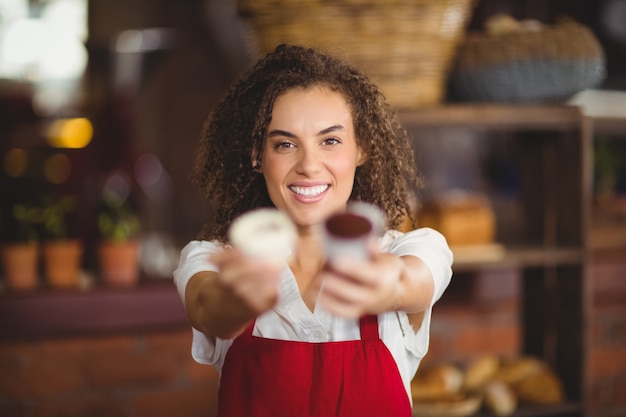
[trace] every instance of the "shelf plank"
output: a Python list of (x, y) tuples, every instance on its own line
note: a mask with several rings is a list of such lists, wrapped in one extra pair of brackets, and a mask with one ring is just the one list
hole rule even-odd
[(144, 284), (131, 288), (121, 289), (99, 287), (87, 290), (41, 290), (30, 293), (4, 293), (0, 298), (0, 339), (53, 337), (69, 335), (135, 331), (163, 328), (188, 326), (182, 302), (173, 284), (158, 283), (154, 284)]
[(453, 270), (470, 270), (494, 268), (511, 267), (519, 268), (526, 267), (542, 267), (568, 265), (578, 265), (584, 262), (584, 250), (578, 247), (568, 248), (522, 247), (514, 247), (506, 248), (502, 245), (499, 249), (494, 249), (493, 244), (488, 247), (481, 246), (461, 248), (463, 247), (452, 248), (454, 256)]
[(578, 106), (558, 105), (517, 105), (471, 104), (465, 104), (426, 108), (413, 111), (407, 111), (399, 113), (402, 122), (412, 127), (470, 127), (478, 129), (537, 130), (566, 131), (580, 129), (582, 118), (581, 110)]
[(591, 117), (590, 119), (593, 126), (593, 130), (595, 135), (613, 135), (618, 138), (626, 138), (626, 118), (602, 117)]
[[(561, 416), (559, 417), (572, 416), (581, 416), (583, 412), (583, 408), (581, 404), (577, 403), (570, 402), (566, 403), (553, 405), (522, 405), (513, 413), (507, 417), (553, 417)], [(472, 416), (473, 417), (494, 417), (494, 413), (487, 411), (482, 411)]]

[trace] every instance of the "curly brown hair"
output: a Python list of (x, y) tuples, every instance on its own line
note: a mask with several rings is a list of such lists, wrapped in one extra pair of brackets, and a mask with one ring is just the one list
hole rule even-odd
[(409, 202), (421, 184), (417, 171), (415, 159), (406, 130), (376, 85), (361, 71), (345, 61), (313, 49), (291, 45), (280, 45), (235, 82), (226, 96), (207, 118), (201, 136), (199, 149), (191, 176), (192, 181), (213, 205), (213, 214), (198, 236), (201, 239), (226, 242), (228, 228), (234, 218), (252, 209), (272, 206), (263, 177), (252, 169), (252, 154), (261, 155), (267, 127), (271, 119), (273, 105), (277, 97), (294, 88), (305, 89), (315, 86), (323, 86), (341, 94), (351, 108), (357, 142), (367, 156), (367, 161), (356, 169), (355, 181), (350, 200), (366, 201), (378, 205), (386, 214), (388, 227), (397, 229), (407, 215), (413, 221)]

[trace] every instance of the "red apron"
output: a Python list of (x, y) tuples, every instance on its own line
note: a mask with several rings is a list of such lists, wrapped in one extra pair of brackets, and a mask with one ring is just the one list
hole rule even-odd
[(323, 417), (338, 416), (379, 417), (384, 416), (411, 417), (411, 406), (395, 361), (379, 336), (377, 316), (367, 316), (360, 320), (361, 340), (317, 343), (260, 338), (252, 335), (254, 323), (235, 339), (226, 356), (220, 381), (218, 415), (223, 417), (308, 416)]

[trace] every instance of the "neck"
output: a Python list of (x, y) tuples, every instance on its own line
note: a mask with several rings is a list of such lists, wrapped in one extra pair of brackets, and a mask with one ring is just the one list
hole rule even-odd
[(313, 230), (310, 229), (304, 233), (300, 232), (299, 234), (297, 247), (295, 255), (289, 265), (294, 269), (301, 271), (307, 271), (315, 273), (320, 271), (325, 261), (325, 256), (320, 234)]
[(309, 308), (313, 310), (321, 284), (318, 278), (319, 274), (323, 267), (325, 262), (325, 257), (320, 235), (314, 231), (309, 231), (309, 233), (299, 233), (298, 245), (296, 252), (289, 265), (294, 275), (303, 299)]

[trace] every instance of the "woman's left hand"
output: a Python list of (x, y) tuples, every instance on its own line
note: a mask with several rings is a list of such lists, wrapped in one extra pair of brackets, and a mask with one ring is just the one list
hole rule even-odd
[(403, 261), (393, 254), (375, 251), (371, 251), (369, 259), (360, 259), (343, 256), (339, 256), (326, 266), (321, 274), (322, 286), (318, 300), (324, 308), (333, 314), (345, 317), (359, 317), (365, 314), (378, 314), (388, 311), (396, 310), (398, 301), (402, 298), (402, 290), (401, 279), (404, 267)]

